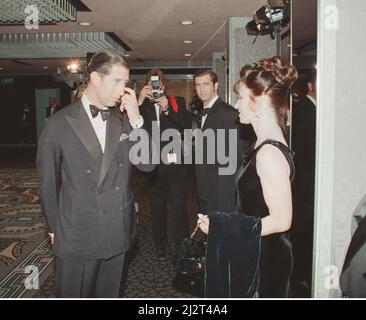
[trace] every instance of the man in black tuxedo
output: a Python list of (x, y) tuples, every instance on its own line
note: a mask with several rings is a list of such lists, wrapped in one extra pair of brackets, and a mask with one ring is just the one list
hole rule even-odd
[(58, 111), (62, 109), (62, 107), (61, 106), (57, 104), (56, 98), (53, 97), (49, 99), (49, 105), (46, 109), (46, 116), (48, 117), (52, 115)]
[[(145, 171), (150, 171), (155, 167), (147, 162), (139, 164), (131, 149), (135, 144), (129, 136), (136, 133), (143, 125), (143, 119), (140, 114), (135, 93), (125, 85), (129, 77), (129, 67), (120, 53), (112, 49), (104, 49), (94, 55), (88, 65), (89, 80), (87, 88), (81, 99), (59, 111), (47, 120), (39, 141), (37, 157), (37, 166), (41, 183), (40, 193), (45, 217), (56, 257), (56, 297), (118, 297), (125, 255), (135, 236), (136, 230), (136, 219), (130, 181), (132, 164)], [(113, 108), (121, 98), (121, 109)]]
[[(138, 101), (140, 106), (140, 110), (149, 133), (154, 136), (152, 133), (155, 129), (159, 136), (158, 140), (155, 144), (160, 144), (161, 156), (159, 152), (159, 164), (149, 176), (150, 201), (153, 237), (155, 244), (157, 259), (162, 260), (166, 257), (167, 237), (167, 201), (168, 195), (170, 195), (172, 219), (174, 243), (177, 250), (181, 244), (183, 240), (188, 234), (188, 219), (186, 211), (186, 170), (181, 153), (182, 149), (183, 131), (185, 129), (191, 128), (191, 121), (186, 108), (184, 97), (175, 97), (167, 95), (167, 88), (165, 76), (161, 70), (157, 69), (150, 70), (145, 78), (145, 85), (140, 92)], [(172, 150), (167, 154), (163, 151), (170, 141), (164, 141), (160, 138), (162, 133), (169, 129), (176, 133), (179, 143), (179, 152)], [(157, 97), (153, 97), (152, 77), (159, 77), (160, 85), (157, 81), (158, 90), (155, 93)]]
[[(234, 211), (236, 207), (236, 198), (235, 175), (237, 167), (242, 155), (247, 147), (247, 141), (245, 141), (241, 130), (239, 130), (238, 113), (233, 107), (223, 101), (218, 95), (218, 79), (216, 73), (210, 70), (199, 70), (194, 77), (194, 83), (196, 91), (203, 104), (202, 116), (199, 124), (203, 135), (209, 131), (214, 132), (214, 143), (209, 146), (206, 139), (200, 144), (196, 136), (195, 141), (195, 168), (200, 211), (204, 214), (214, 211), (222, 211), (227, 212)], [(218, 130), (224, 133), (224, 139), (220, 142)], [(214, 159), (209, 159), (211, 148), (215, 151)], [(225, 156), (229, 162), (224, 163), (221, 159)]]
[(296, 174), (294, 182), (294, 190), (293, 194), (294, 200), (294, 211), (292, 229), (291, 235), (292, 239), (294, 259), (293, 280), (297, 287), (294, 287), (295, 295), (300, 284), (302, 292), (301, 296), (310, 297), (313, 249), (314, 202), (315, 182), (315, 159), (316, 137), (316, 74), (312, 72), (307, 76), (307, 95), (300, 100), (294, 106), (293, 110), (292, 133), (292, 149), (295, 153), (294, 161)]

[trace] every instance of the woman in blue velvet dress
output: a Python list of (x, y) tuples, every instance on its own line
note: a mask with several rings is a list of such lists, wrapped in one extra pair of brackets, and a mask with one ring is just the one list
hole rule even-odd
[[(263, 59), (252, 65), (245, 65), (240, 72), (241, 77), (236, 84), (235, 90), (238, 95), (238, 100), (235, 107), (239, 112), (240, 122), (244, 124), (252, 124), (257, 139), (251, 150), (246, 154), (236, 176), (237, 190), (237, 211), (260, 218), (261, 222), (261, 243), (259, 269), (259, 297), (289, 297), (289, 283), (292, 267), (292, 250), (288, 232), (290, 228), (292, 219), (292, 204), (291, 181), (294, 175), (293, 154), (288, 147), (284, 136), (284, 132), (288, 110), (288, 98), (290, 86), (297, 78), (297, 71), (293, 66), (284, 64), (280, 57), (275, 57), (268, 59)], [(199, 214), (198, 224), (201, 230), (207, 234), (209, 230), (209, 220), (207, 216)]]

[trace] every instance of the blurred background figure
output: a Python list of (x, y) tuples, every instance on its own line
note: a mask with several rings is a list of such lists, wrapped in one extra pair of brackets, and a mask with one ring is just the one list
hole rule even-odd
[(47, 108), (46, 116), (48, 117), (52, 115), (61, 109), (62, 109), (62, 106), (58, 105), (55, 97), (51, 97), (49, 100), (49, 106)]
[(34, 122), (34, 115), (29, 106), (27, 102), (24, 102), (20, 120), (19, 124), (20, 132), (20, 143), (23, 144), (31, 144), (33, 141), (33, 137), (32, 126)]
[(291, 236), (293, 245), (294, 265), (292, 280), (293, 284), (293, 293), (295, 297), (311, 297), (312, 264), (313, 254), (314, 204), (315, 182), (315, 158), (316, 136), (316, 73), (312, 71), (307, 75), (302, 84), (298, 102), (293, 106), (292, 137), (292, 149), (295, 153), (294, 161), (296, 172), (293, 197), (294, 207), (293, 224)]

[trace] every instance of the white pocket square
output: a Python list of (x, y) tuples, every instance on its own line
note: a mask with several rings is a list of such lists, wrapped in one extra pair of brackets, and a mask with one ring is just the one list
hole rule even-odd
[(120, 136), (119, 141), (123, 141), (129, 138), (129, 135), (125, 133), (124, 133)]

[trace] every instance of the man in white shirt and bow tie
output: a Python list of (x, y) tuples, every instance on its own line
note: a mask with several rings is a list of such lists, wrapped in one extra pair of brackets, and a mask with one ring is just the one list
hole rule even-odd
[[(247, 141), (244, 141), (239, 131), (238, 112), (231, 106), (223, 101), (218, 95), (218, 78), (215, 72), (211, 70), (199, 70), (194, 77), (194, 83), (197, 94), (203, 103), (202, 117), (199, 125), (204, 136), (206, 130), (213, 130), (215, 134), (215, 159), (208, 159), (208, 156), (212, 150), (208, 150), (212, 145), (208, 144), (206, 140), (203, 140), (202, 148), (199, 150), (195, 149), (197, 158), (203, 159), (203, 163), (196, 163), (195, 166), (198, 196), (199, 196), (199, 206), (201, 213), (206, 214), (213, 211), (222, 211), (227, 212), (234, 211), (236, 206), (235, 199), (235, 173), (238, 162), (242, 154), (247, 147)], [(219, 153), (231, 154), (235, 163), (235, 168), (233, 174), (223, 175), (219, 175), (220, 169), (228, 165), (219, 163), (218, 158)], [(224, 144), (220, 146), (218, 139), (217, 129), (225, 130), (225, 137)], [(229, 129), (236, 133), (236, 143), (233, 144), (229, 136)], [(214, 160), (214, 163), (209, 161)]]
[[(88, 85), (81, 99), (61, 110), (48, 119), (40, 138), (37, 156), (37, 166), (41, 183), (40, 193), (43, 209), (56, 258), (56, 297), (119, 297), (119, 292), (125, 254), (136, 235), (136, 220), (133, 197), (130, 184), (131, 164), (135, 164), (142, 171), (150, 171), (155, 167), (151, 164), (138, 163), (129, 157), (130, 151), (135, 142), (122, 138), (130, 135), (133, 130), (137, 130), (143, 126), (143, 119), (140, 114), (134, 91), (126, 87), (129, 76), (129, 66), (120, 53), (112, 49), (105, 49), (93, 55), (88, 65)], [(121, 100), (121, 108), (115, 107)]]

